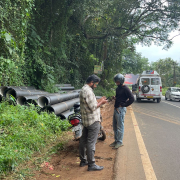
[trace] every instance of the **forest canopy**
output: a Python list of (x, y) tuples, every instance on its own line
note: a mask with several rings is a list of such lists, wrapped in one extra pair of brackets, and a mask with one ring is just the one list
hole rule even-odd
[(94, 0), (90, 1), (84, 0), (79, 1), (73, 0), (5, 0), (0, 0), (0, 85), (32, 85), (38, 88), (53, 92), (52, 86), (56, 83), (70, 83), (77, 87), (83, 84), (86, 78), (94, 72), (94, 65), (100, 65), (103, 61), (104, 65), (104, 70), (101, 76), (102, 80), (102, 86), (108, 87), (107, 82), (111, 83), (113, 75), (118, 72), (125, 73), (140, 73), (146, 69), (151, 68), (147, 58), (143, 57), (135, 51), (135, 43), (142, 43), (145, 45), (149, 45), (153, 42), (158, 45), (164, 45), (165, 49), (171, 47), (172, 43), (169, 37), (170, 31), (179, 29), (180, 11), (180, 0), (102, 0)]

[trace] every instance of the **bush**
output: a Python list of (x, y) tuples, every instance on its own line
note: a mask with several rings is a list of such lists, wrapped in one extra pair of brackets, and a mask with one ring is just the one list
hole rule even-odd
[(166, 92), (168, 88), (169, 87), (164, 87), (163, 89), (162, 87), (162, 94), (164, 97)]
[(115, 88), (117, 87), (113, 87), (110, 89), (106, 89), (99, 85), (94, 91), (95, 95), (98, 96), (103, 96), (110, 97), (115, 96)]
[(60, 132), (67, 130), (70, 125), (67, 121), (63, 121), (57, 118), (55, 114), (47, 114), (45, 111), (38, 115), (39, 109), (32, 105), (30, 107), (22, 106), (18, 106), (8, 105), (6, 101), (0, 104), (0, 174), (5, 174), (13, 170), (22, 162), (31, 158), (31, 156), (35, 151), (41, 152), (45, 146), (55, 141), (57, 137), (62, 133)]

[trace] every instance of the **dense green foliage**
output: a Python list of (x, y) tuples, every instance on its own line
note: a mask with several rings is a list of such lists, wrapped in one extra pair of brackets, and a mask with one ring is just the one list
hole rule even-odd
[(129, 74), (133, 73), (134, 74), (140, 74), (144, 71), (142, 70), (150, 70), (151, 67), (150, 66), (147, 58), (143, 57), (142, 57), (140, 53), (131, 52), (131, 51), (127, 49), (123, 51), (122, 70), (123, 69), (125, 75), (125, 73)]
[(93, 74), (94, 65), (99, 65), (104, 61), (104, 70), (101, 76), (102, 80), (102, 86), (109, 89), (114, 74), (118, 72), (125, 73), (138, 73), (148, 67), (147, 59), (136, 53), (134, 47), (135, 43), (140, 42), (144, 44), (149, 44), (153, 41), (158, 44), (166, 43), (166, 47), (170, 47), (171, 42), (168, 38), (168, 33), (174, 29), (178, 29), (178, 24), (180, 17), (180, 9), (179, 0), (175, 1), (174, 0), (162, 1), (156, 0), (152, 1), (132, 0), (128, 1), (120, 0), (108, 0), (98, 1), (94, 0), (90, 1), (56, 0), (22, 0), (5, 0), (7, 1), (0, 0), (0, 85), (32, 85), (50, 92), (54, 92), (53, 85), (57, 83), (71, 83), (77, 87), (82, 85), (89, 74)]
[(47, 114), (45, 111), (38, 115), (38, 109), (33, 106), (28, 107), (24, 106), (17, 106), (9, 105), (5, 102), (0, 104), (0, 174), (6, 173), (15, 169), (19, 164), (25, 160), (29, 160), (34, 152), (41, 152), (45, 146), (55, 141), (62, 131), (66, 130), (70, 125), (67, 121), (63, 121), (58, 118), (53, 114)]
[(157, 71), (160, 75), (162, 80), (163, 87), (167, 87), (180, 85), (180, 64), (177, 63), (177, 62), (170, 58), (166, 58), (164, 59), (160, 59), (157, 61), (151, 64), (152, 68)]
[(27, 32), (27, 28), (30, 17), (30, 15), (34, 6), (34, 0), (22, 0), (24, 1), (16, 0), (13, 1), (9, 0), (4, 1), (0, 0), (0, 84), (2, 85), (11, 84), (20, 85), (26, 82), (26, 79), (25, 79), (23, 66), (25, 61), (24, 57), (24, 53), (26, 48)]
[(162, 88), (162, 95), (165, 96), (165, 94), (168, 88), (167, 87), (163, 87), (165, 88)]
[(94, 91), (95, 95), (100, 96), (106, 96), (107, 98), (110, 97), (115, 96), (115, 90), (117, 87), (115, 84), (113, 88), (112, 86), (111, 88), (107, 90), (101, 86), (98, 86)]

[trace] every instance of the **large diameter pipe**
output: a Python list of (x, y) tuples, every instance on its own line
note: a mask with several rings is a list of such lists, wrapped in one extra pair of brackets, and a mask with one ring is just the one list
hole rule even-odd
[(0, 94), (5, 97), (5, 95), (9, 88), (13, 88), (23, 90), (27, 90), (25, 89), (29, 90), (33, 90), (34, 89), (35, 91), (35, 87), (31, 86), (2, 86), (0, 90)]
[(69, 87), (60, 87), (59, 85), (58, 89), (63, 90), (74, 90), (75, 88), (73, 86)]
[(73, 92), (78, 92), (78, 93), (82, 90), (80, 89), (75, 89), (77, 90), (73, 90)]
[(69, 115), (74, 113), (74, 110), (68, 110), (64, 112), (62, 112), (62, 113), (58, 115), (61, 119), (62, 120), (67, 119)]
[(63, 94), (67, 93), (66, 94), (77, 92), (79, 93), (81, 90), (82, 89), (77, 89), (75, 90), (70, 90), (62, 91), (58, 91), (58, 93)]
[(70, 84), (55, 84), (56, 87), (70, 87), (72, 85)]
[(9, 98), (11, 95), (17, 99), (19, 96), (24, 96), (37, 95), (41, 95), (48, 94), (48, 92), (37, 90), (22, 90), (14, 88), (11, 88), (7, 91), (6, 96), (7, 97)]
[(32, 95), (30, 96), (19, 96), (17, 99), (17, 104), (22, 105), (27, 105), (29, 103), (36, 105), (38, 105), (37, 101), (39, 97), (43, 96), (41, 95)]
[(38, 104), (41, 108), (47, 106), (51, 105), (65, 101), (79, 97), (79, 93), (77, 92), (73, 92), (75, 93), (63, 94), (49, 94), (42, 96), (38, 98)]
[(45, 109), (50, 113), (54, 112), (56, 114), (54, 115), (59, 115), (63, 112), (66, 111), (74, 106), (74, 103), (81, 101), (80, 100), (79, 98), (75, 98), (75, 99), (70, 100), (56, 104), (49, 106), (48, 105)]
[(79, 89), (75, 90), (70, 90), (62, 91), (58, 91), (59, 94), (67, 94), (75, 92), (80, 92), (81, 90), (82, 89)]

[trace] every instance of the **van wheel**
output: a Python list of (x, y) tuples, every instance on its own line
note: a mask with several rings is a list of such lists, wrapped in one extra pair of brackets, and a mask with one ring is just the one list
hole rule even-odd
[(160, 103), (161, 99), (159, 97), (157, 100), (157, 103)]

